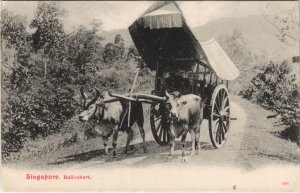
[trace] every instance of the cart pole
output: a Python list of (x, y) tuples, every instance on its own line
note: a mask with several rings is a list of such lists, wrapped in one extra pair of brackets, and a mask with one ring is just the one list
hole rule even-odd
[[(139, 72), (140, 68), (137, 68), (133, 83), (132, 88), (131, 86), (130, 97), (132, 97), (133, 91), (134, 90), (137, 79)], [(129, 104), (128, 117), (128, 128), (130, 126), (130, 122), (131, 108), (131, 103), (129, 100)]]

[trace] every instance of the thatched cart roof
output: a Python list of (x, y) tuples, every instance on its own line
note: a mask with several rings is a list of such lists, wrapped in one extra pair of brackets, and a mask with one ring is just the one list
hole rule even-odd
[(185, 70), (185, 71), (193, 69), (196, 63), (200, 64), (205, 67), (210, 69), (216, 73), (221, 79), (228, 80), (234, 80), (240, 73), (231, 60), (216, 41), (212, 40), (208, 42), (199, 43), (188, 26), (181, 10), (176, 2), (171, 1), (160, 1), (155, 3), (148, 9), (129, 27), (129, 31), (136, 47), (144, 61), (151, 70), (155, 70), (158, 63), (160, 68), (164, 68), (165, 70), (176, 69)]

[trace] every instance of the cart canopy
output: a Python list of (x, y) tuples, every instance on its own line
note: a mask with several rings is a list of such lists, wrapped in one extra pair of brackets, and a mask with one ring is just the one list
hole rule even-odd
[(208, 60), (208, 62), (211, 67), (217, 75), (219, 77), (224, 80), (232, 80), (236, 79), (239, 75), (239, 71), (232, 61), (219, 44), (215, 39), (212, 39), (206, 42), (200, 42), (200, 46), (201, 45)]
[(216, 73), (219, 78), (226, 80), (234, 80), (240, 73), (228, 56), (217, 42), (213, 40), (207, 42), (199, 43), (188, 26), (181, 10), (176, 2), (170, 1), (160, 1), (155, 3), (147, 10), (129, 27), (129, 31), (136, 47), (139, 53), (147, 65), (151, 70), (162, 69), (170, 71), (173, 69), (188, 71), (193, 69), (196, 64), (200, 64)]

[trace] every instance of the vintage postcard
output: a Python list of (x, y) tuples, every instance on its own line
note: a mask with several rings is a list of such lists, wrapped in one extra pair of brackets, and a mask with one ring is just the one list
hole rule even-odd
[(1, 1), (1, 191), (26, 192), (108, 192), (205, 192), (217, 191), (222, 192), (300, 192), (300, 166), (299, 47), (299, 3), (295, 1)]

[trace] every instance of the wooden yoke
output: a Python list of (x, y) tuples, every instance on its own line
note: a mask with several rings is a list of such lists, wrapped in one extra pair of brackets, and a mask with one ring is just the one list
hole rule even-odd
[(112, 98), (108, 99), (104, 99), (103, 102), (104, 103), (108, 103), (118, 101), (124, 99), (122, 100), (127, 100), (133, 102), (144, 102), (148, 103), (159, 102), (164, 102), (166, 99), (166, 97), (161, 97), (153, 95), (147, 94), (137, 93), (133, 93), (130, 97), (130, 94), (128, 94), (122, 95), (109, 93)]

